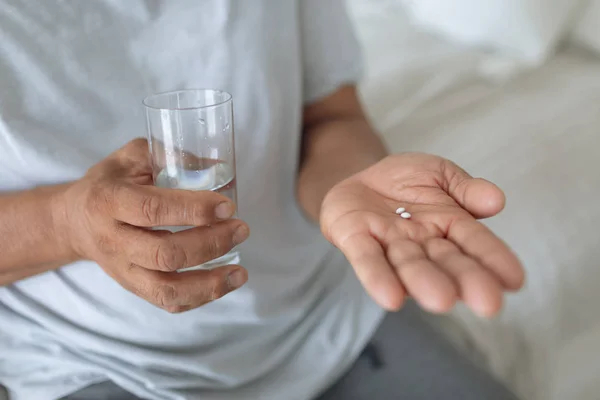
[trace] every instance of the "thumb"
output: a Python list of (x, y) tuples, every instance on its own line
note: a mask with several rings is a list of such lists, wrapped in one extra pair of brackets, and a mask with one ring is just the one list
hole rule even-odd
[(491, 217), (499, 213), (505, 207), (505, 196), (502, 190), (494, 184), (482, 178), (474, 178), (456, 164), (446, 160), (444, 171), (445, 189), (448, 194), (462, 207), (478, 219)]

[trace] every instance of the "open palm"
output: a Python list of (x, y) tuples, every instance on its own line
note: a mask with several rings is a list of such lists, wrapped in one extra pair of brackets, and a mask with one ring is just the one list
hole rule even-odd
[[(501, 190), (488, 181), (473, 178), (450, 161), (432, 155), (409, 153), (388, 157), (377, 164), (335, 186), (328, 194), (323, 203), (321, 215), (321, 228), (326, 237), (345, 254), (365, 288), (380, 305), (390, 310), (399, 310), (406, 296), (411, 296), (425, 309), (432, 312), (447, 312), (460, 298), (478, 315), (491, 316), (501, 309), (504, 290), (518, 290), (523, 284), (523, 269), (518, 259), (502, 241), (476, 219), (494, 216), (504, 208), (504, 196)], [(410, 219), (400, 218), (394, 211), (403, 206), (413, 215)]]

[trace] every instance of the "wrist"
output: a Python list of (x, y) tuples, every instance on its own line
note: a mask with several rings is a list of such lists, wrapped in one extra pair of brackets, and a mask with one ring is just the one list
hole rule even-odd
[(50, 194), (50, 198), (47, 203), (49, 208), (49, 215), (51, 216), (50, 227), (50, 232), (60, 254), (60, 258), (67, 260), (74, 261), (80, 258), (73, 243), (73, 236), (71, 232), (71, 225), (68, 216), (68, 207), (66, 199), (66, 195), (72, 184), (68, 183), (52, 187)]

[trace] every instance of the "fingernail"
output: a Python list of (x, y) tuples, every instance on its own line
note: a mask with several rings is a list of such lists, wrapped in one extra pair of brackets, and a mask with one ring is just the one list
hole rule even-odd
[(246, 225), (240, 225), (242, 226), (238, 227), (234, 233), (232, 241), (233, 241), (233, 245), (235, 246), (241, 243), (247, 239), (249, 235), (249, 230)]
[(234, 290), (242, 286), (246, 281), (246, 277), (243, 271), (239, 270), (236, 270), (228, 275), (227, 281), (230, 289)]
[(233, 207), (231, 203), (227, 202), (223, 202), (223, 203), (218, 204), (216, 208), (215, 209), (215, 214), (216, 218), (224, 220), (230, 218), (233, 214)]

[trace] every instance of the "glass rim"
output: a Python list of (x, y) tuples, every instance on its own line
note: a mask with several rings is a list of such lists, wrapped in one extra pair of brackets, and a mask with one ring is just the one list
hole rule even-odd
[[(227, 91), (218, 89), (200, 88), (191, 88), (187, 89), (171, 90), (152, 94), (147, 96), (142, 100), (142, 104), (147, 108), (155, 110), (160, 110), (179, 111), (208, 109), (218, 107), (232, 101), (232, 95)], [(159, 107), (148, 103), (152, 100), (162, 96), (172, 95), (182, 93), (190, 93), (192, 92), (211, 92), (225, 95), (225, 99), (220, 101), (199, 106), (187, 107)]]

